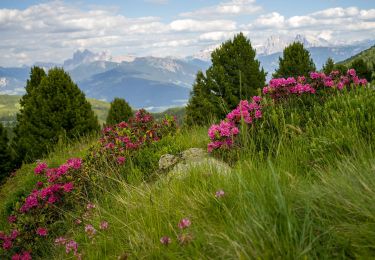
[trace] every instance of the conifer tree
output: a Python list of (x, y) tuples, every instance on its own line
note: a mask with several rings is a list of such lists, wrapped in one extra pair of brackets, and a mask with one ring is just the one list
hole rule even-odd
[[(14, 146), (17, 157), (17, 163), (21, 163), (22, 160), (29, 161), (37, 158), (47, 153), (52, 147), (61, 137), (65, 137), (73, 139), (99, 129), (97, 118), (94, 114), (89, 103), (87, 102), (83, 93), (64, 70), (59, 68), (50, 69), (47, 76), (42, 77), (39, 85), (37, 79), (23, 99), (23, 105), (19, 115), (17, 124), (15, 130)], [(33, 82), (34, 72), (39, 74), (40, 70), (34, 68), (31, 73), (29, 83)]]
[(11, 171), (12, 161), (10, 150), (8, 144), (8, 138), (6, 129), (5, 129), (1, 123), (0, 124), (0, 185), (3, 180), (9, 173)]
[(366, 78), (366, 79), (369, 83), (371, 80), (372, 72), (371, 70), (363, 59), (359, 58), (355, 60), (354, 60), (352, 64), (351, 63), (351, 67), (355, 69), (357, 74), (360, 78)]
[(133, 116), (133, 112), (132, 109), (128, 103), (123, 99), (119, 98), (115, 98), (111, 103), (106, 122), (107, 125), (112, 125), (117, 124), (123, 121), (127, 122), (129, 118)]
[(308, 76), (310, 72), (315, 71), (316, 69), (315, 65), (310, 55), (309, 51), (305, 49), (302, 43), (298, 42), (295, 42), (285, 48), (283, 52), (283, 56), (279, 58), (279, 67), (272, 76), (275, 78), (281, 78), (296, 77), (304, 75), (304, 76)]
[[(212, 53), (211, 57), (212, 65), (206, 72), (206, 75), (203, 81), (203, 74), (197, 73), (196, 87), (193, 91), (189, 101), (189, 110), (186, 120), (191, 123), (200, 124), (208, 120), (197, 120), (205, 115), (206, 116), (221, 118), (232, 109), (236, 107), (241, 99), (248, 99), (252, 96), (260, 93), (260, 89), (265, 85), (265, 80), (266, 74), (260, 66), (260, 62), (255, 59), (256, 53), (252, 47), (249, 38), (248, 40), (241, 32), (231, 40), (228, 40)], [(206, 93), (198, 97), (195, 97), (196, 93)], [(194, 114), (196, 118), (192, 117)]]
[(332, 58), (328, 58), (326, 62), (323, 66), (323, 72), (327, 75), (328, 75), (334, 70), (334, 66), (335, 66), (334, 62)]
[(197, 74), (196, 80), (193, 86), (193, 89), (191, 93), (191, 97), (188, 104), (186, 108), (185, 123), (188, 125), (203, 125), (208, 124), (211, 119), (213, 119), (215, 112), (215, 108), (211, 102), (210, 104), (209, 98), (210, 98), (209, 94), (209, 90), (206, 85), (206, 79), (202, 71), (199, 71)]

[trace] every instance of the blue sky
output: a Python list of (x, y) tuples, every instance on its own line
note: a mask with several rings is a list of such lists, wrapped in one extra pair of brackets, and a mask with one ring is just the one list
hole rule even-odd
[(37, 61), (51, 61), (60, 62), (70, 57), (75, 50), (85, 48), (121, 59), (127, 55), (144, 56), (188, 56), (213, 48), (242, 30), (249, 37), (253, 45), (260, 51), (270, 37), (278, 37), (284, 42), (300, 33), (316, 45), (328, 45), (347, 44), (368, 39), (375, 39), (375, 0), (316, 0), (312, 1), (296, 0), (289, 1), (279, 0), (126, 0), (101, 1), (67, 0), (48, 1), (26, 0), (0, 0), (0, 58), (0, 66), (19, 66), (23, 64), (31, 64)]

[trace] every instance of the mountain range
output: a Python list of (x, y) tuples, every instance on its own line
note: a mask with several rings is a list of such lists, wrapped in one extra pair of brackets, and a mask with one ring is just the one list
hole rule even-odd
[[(110, 101), (115, 97), (123, 97), (135, 108), (145, 107), (152, 111), (160, 111), (170, 107), (184, 106), (187, 102), (197, 70), (206, 70), (210, 65), (210, 55), (217, 45), (203, 50), (195, 55), (185, 58), (163, 57), (136, 57), (127, 55), (114, 57), (105, 52), (95, 53), (88, 50), (77, 50), (71, 58), (66, 60), (61, 64), (50, 62), (38, 62), (34, 64), (47, 70), (56, 66), (63, 67), (86, 95), (91, 98)], [(375, 44), (375, 40), (370, 40), (347, 45), (331, 45), (323, 39), (311, 39), (299, 34), (294, 37), (271, 36), (263, 45), (255, 46), (257, 50), (257, 56), (268, 75), (269, 80), (273, 72), (277, 67), (279, 58), (282, 54), (282, 50), (290, 43), (296, 41), (302, 42), (309, 51), (318, 69), (320, 69), (329, 56), (336, 61), (344, 60), (370, 47)], [(8, 68), (0, 67), (0, 94), (23, 95), (25, 83), (29, 75), (30, 69), (29, 65), (17, 68)]]

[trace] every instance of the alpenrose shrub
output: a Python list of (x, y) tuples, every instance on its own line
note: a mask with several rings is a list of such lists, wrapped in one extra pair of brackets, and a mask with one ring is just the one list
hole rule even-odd
[[(74, 221), (77, 226), (82, 226), (82, 231), (92, 240), (96, 234), (97, 229), (103, 231), (108, 229), (109, 223), (104, 219), (96, 229), (92, 221), (94, 215), (95, 205), (91, 203), (86, 204), (88, 199), (87, 192), (91, 184), (88, 180), (86, 171), (93, 158), (89, 156), (84, 160), (77, 158), (71, 158), (57, 168), (50, 168), (45, 162), (39, 162), (34, 170), (34, 174), (40, 176), (34, 190), (25, 198), (16, 204), (12, 214), (8, 217), (9, 227), (8, 231), (0, 231), (0, 259), (30, 259), (41, 254), (39, 246), (41, 242), (53, 243), (57, 246), (64, 246), (67, 254), (81, 260), (82, 254), (79, 250), (77, 242), (67, 237), (65, 227), (61, 226), (62, 220), (67, 218), (66, 212), (73, 210), (81, 216)], [(144, 110), (140, 110), (127, 123), (123, 122), (114, 126), (105, 128), (97, 146), (91, 148), (95, 155), (120, 165), (135, 151), (148, 144), (159, 141), (162, 137), (176, 132), (177, 126), (175, 118), (168, 116), (160, 122), (155, 122), (151, 114)]]
[(321, 93), (324, 94), (328, 90), (337, 90), (342, 91), (344, 88), (349, 89), (352, 87), (367, 86), (367, 79), (361, 79), (356, 75), (356, 71), (353, 69), (349, 69), (345, 75), (340, 75), (340, 71), (333, 71), (328, 75), (322, 72), (311, 72), (309, 79), (302, 76), (296, 78), (292, 77), (286, 78), (276, 78), (271, 80), (268, 86), (263, 88), (263, 94), (270, 96), (273, 100), (278, 101), (284, 100), (294, 95), (311, 94), (317, 94)]
[(87, 160), (98, 161), (98, 159), (103, 159), (106, 161), (114, 162), (118, 164), (124, 164), (127, 158), (131, 157), (134, 152), (147, 145), (160, 140), (164, 136), (175, 133), (177, 129), (176, 117), (169, 116), (167, 115), (160, 123), (155, 121), (151, 114), (143, 109), (136, 112), (135, 117), (130, 118), (128, 122), (122, 122), (116, 125), (107, 127), (103, 129), (101, 138), (100, 138), (98, 143), (91, 151), (90, 158)]
[(262, 111), (261, 102), (262, 98), (258, 96), (253, 96), (251, 103), (246, 100), (242, 100), (236, 109), (235, 109), (226, 116), (226, 119), (221, 121), (220, 124), (215, 124), (210, 127), (208, 133), (209, 137), (211, 141), (208, 145), (208, 153), (218, 149), (229, 149), (236, 145), (236, 136), (240, 133), (239, 128), (242, 123), (249, 125), (253, 124), (255, 120), (262, 118)]
[[(311, 72), (309, 78), (302, 76), (296, 78), (290, 77), (286, 79), (282, 78), (272, 79), (269, 84), (263, 88), (263, 94), (270, 97), (276, 102), (286, 101), (293, 97), (299, 97), (303, 95), (327, 95), (331, 93), (348, 89), (367, 86), (367, 79), (362, 79), (357, 76), (354, 69), (349, 69), (345, 75), (340, 75), (339, 71), (332, 71), (328, 76), (321, 72)], [(221, 121), (218, 125), (214, 124), (209, 128), (208, 133), (211, 142), (208, 145), (208, 152), (212, 152), (216, 150), (227, 150), (236, 147), (240, 147), (238, 136), (243, 125), (253, 125), (256, 120), (262, 118), (262, 114), (261, 97), (255, 96), (252, 101), (242, 100), (236, 109), (231, 112), (227, 115), (225, 120)]]
[(35, 188), (24, 200), (17, 204), (13, 212), (8, 219), (10, 230), (8, 234), (4, 232), (0, 232), (0, 256), (6, 256), (13, 259), (31, 259), (31, 255), (35, 249), (35, 247), (40, 239), (48, 239), (49, 235), (57, 233), (62, 229), (55, 223), (62, 219), (62, 209), (67, 209), (71, 208), (75, 205), (77, 196), (81, 193), (82, 186), (80, 182), (79, 174), (82, 166), (82, 160), (79, 158), (71, 158), (57, 168), (49, 168), (47, 164), (42, 162), (38, 163), (34, 171), (40, 178), (36, 184)]

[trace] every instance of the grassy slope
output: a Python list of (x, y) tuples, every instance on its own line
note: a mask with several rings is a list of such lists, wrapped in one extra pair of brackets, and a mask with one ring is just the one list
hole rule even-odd
[[(20, 108), (19, 101), (21, 97), (22, 96), (10, 95), (0, 95), (0, 121), (14, 121), (16, 117), (16, 115)], [(104, 123), (106, 119), (110, 105), (108, 102), (101, 101), (89, 98), (88, 99), (89, 103), (90, 102), (95, 113), (98, 117), (99, 121), (100, 124)]]
[(364, 60), (368, 65), (368, 66), (372, 67), (372, 62), (374, 62), (375, 58), (375, 46), (372, 46), (372, 47), (361, 52), (345, 60), (338, 63), (338, 64), (342, 64), (348, 66), (346, 67), (350, 67), (351, 63), (358, 58), (360, 58)]
[[(91, 223), (97, 228), (100, 221), (107, 220), (110, 226), (109, 231), (99, 231), (93, 242), (84, 235), (84, 226), (75, 226), (70, 216), (63, 224), (70, 230), (67, 235), (79, 241), (81, 251), (86, 259), (114, 259), (125, 254), (131, 258), (174, 259), (217, 259), (252, 259), (338, 258), (371, 258), (375, 256), (375, 205), (373, 201), (375, 194), (375, 172), (373, 131), (375, 127), (374, 94), (372, 89), (329, 99), (324, 107), (315, 104), (307, 109), (286, 110), (282, 107), (266, 110), (264, 115), (273, 118), (267, 123), (258, 126), (259, 131), (242, 138), (247, 147), (232, 154), (238, 159), (230, 173), (223, 174), (203, 165), (191, 170), (183, 178), (163, 174), (151, 182), (141, 182), (136, 178), (114, 185), (103, 185), (97, 188), (104, 190), (93, 200), (97, 206), (95, 217), (84, 224)], [(176, 136), (163, 140), (158, 147), (157, 156), (148, 152), (141, 153), (139, 158), (157, 165), (157, 158), (168, 151), (176, 153), (189, 147), (205, 147), (207, 140), (207, 128), (186, 129)], [(2, 215), (14, 199), (14, 192), (31, 187), (33, 165), (27, 165), (0, 190), (0, 211)], [(58, 163), (72, 156), (83, 154), (91, 140), (61, 150), (46, 161)], [(180, 234), (176, 224), (183, 217), (191, 218), (192, 224), (188, 231), (193, 237), (192, 242), (184, 246), (179, 245), (176, 238)], [(264, 158), (257, 151), (260, 143), (270, 146), (272, 156)], [(166, 247), (158, 241), (164, 234), (172, 237), (172, 244)], [(55, 248), (53, 259), (63, 259), (67, 257), (63, 249)], [(149, 174), (147, 167), (141, 167), (129, 172)], [(218, 189), (225, 190), (225, 197), (218, 199), (214, 196)], [(109, 166), (100, 173), (106, 175), (118, 170)]]

